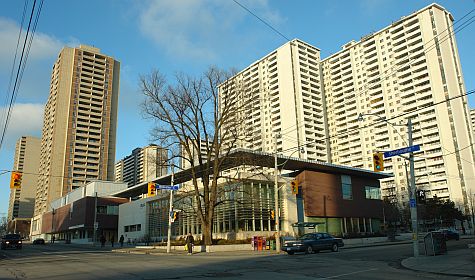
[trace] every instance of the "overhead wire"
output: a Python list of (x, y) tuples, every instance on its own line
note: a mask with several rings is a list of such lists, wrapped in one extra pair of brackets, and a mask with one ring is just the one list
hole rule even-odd
[[(33, 20), (36, 5), (37, 0), (34, 0), (30, 15), (27, 29), (24, 40), (21, 54), (17, 69), (15, 80), (12, 92), (8, 106), (8, 108), (1, 134), (0, 145), (0, 152), (3, 145), (10, 120), (13, 107), (17, 97), (19, 88), (21, 84), (21, 80), (24, 72), (31, 47), (32, 42), (35, 34), (38, 21), (41, 11), (44, 0), (40, 0), (39, 8), (36, 11), (35, 19)], [(32, 20), (34, 25), (32, 27)]]
[(7, 93), (5, 94), (5, 98), (3, 107), (6, 110), (2, 110), (2, 116), (0, 120), (0, 124), (4, 123), (6, 120), (7, 109), (9, 102), (11, 89), (16, 63), (19, 47), (21, 37), (23, 29), (23, 26), (27, 8), (28, 6), (28, 1), (29, 0), (25, 1), (21, 19), (20, 24), (17, 41), (15, 51), (14, 57), (10, 74), (8, 87), (7, 89)]
[[(458, 26), (454, 28), (455, 24), (456, 24), (463, 20), (475, 11), (474, 8), (467, 13), (459, 19), (455, 21), (444, 30), (435, 36), (430, 40), (424, 44), (425, 48), (423, 53), (426, 54), (448, 39), (452, 36), (464, 29), (475, 21), (475, 16), (470, 17), (469, 19), (462, 23)], [(414, 61), (420, 58), (420, 56), (409, 58), (407, 62), (400, 65), (387, 75), (385, 72), (375, 78), (376, 82), (372, 83), (365, 84), (363, 92), (358, 92), (358, 95), (365, 93), (370, 89), (372, 85), (379, 81), (384, 80), (396, 73), (401, 69), (405, 67)], [(266, 25), (278, 34), (288, 41), (290, 41), (290, 39), (268, 23), (249, 9), (237, 1), (232, 0), (237, 4)], [(306, 142), (306, 143), (298, 145), (298, 146), (290, 149), (299, 149), (303, 146), (314, 145), (316, 141)], [(398, 118), (406, 115), (410, 113), (416, 112), (421, 109), (417, 109), (410, 112), (404, 113), (390, 119)], [(317, 141), (328, 140), (331, 138), (340, 136), (338, 135), (332, 135), (321, 140), (315, 140)], [(299, 128), (298, 127), (287, 132), (287, 127), (285, 135)], [(401, 136), (399, 130), (395, 127), (395, 131)], [(433, 41), (435, 42), (431, 46), (427, 46)], [(467, 92), (466, 96), (473, 93), (474, 92)], [(442, 102), (447, 102), (452, 99), (447, 99)], [(291, 141), (288, 137), (284, 137), (288, 140), (286, 141)], [(350, 131), (346, 131), (345, 134), (349, 134)], [(405, 143), (405, 139), (402, 136), (402, 138)], [(294, 143), (299, 142), (294, 140)], [(297, 126), (298, 125), (294, 125), (290, 127)], [(434, 106), (438, 104), (436, 103)]]

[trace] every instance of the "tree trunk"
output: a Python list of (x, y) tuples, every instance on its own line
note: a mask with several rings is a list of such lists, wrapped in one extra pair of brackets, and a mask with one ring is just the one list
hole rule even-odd
[(205, 245), (212, 245), (212, 228), (211, 224), (206, 222), (207, 223), (202, 223), (202, 230), (203, 240)]

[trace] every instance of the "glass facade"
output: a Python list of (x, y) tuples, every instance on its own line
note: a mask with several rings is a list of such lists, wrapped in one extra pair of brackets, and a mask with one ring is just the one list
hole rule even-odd
[[(220, 193), (217, 205), (215, 209), (215, 214), (213, 226), (213, 233), (222, 233), (246, 231), (271, 231), (275, 229), (275, 222), (271, 215), (271, 210), (274, 210), (274, 184), (269, 182), (239, 182), (241, 183), (230, 184), (220, 187), (218, 191)], [(194, 234), (201, 233), (200, 223), (195, 209), (196, 202), (193, 197), (180, 197), (178, 194), (174, 203), (175, 211), (178, 211), (178, 216), (176, 221), (172, 225), (172, 236), (186, 235), (189, 231)], [(147, 204), (148, 226), (148, 233), (151, 238), (158, 239), (167, 237), (169, 204), (168, 198), (165, 197), (159, 200), (152, 201)]]

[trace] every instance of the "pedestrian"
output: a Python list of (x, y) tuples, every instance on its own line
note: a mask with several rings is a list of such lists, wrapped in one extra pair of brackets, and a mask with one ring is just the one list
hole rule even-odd
[(104, 247), (106, 242), (106, 239), (104, 235), (101, 235), (100, 239), (101, 245), (101, 247)]
[(194, 242), (194, 238), (192, 234), (191, 233), (190, 231), (187, 236), (185, 241), (187, 248), (188, 251), (188, 255), (192, 255)]
[(112, 247), (114, 247), (114, 235), (111, 235), (110, 240)]
[(462, 232), (464, 236), (466, 234), (466, 230), (463, 224), (462, 225)]
[(55, 236), (53, 234), (51, 241), (54, 245), (55, 240)]
[(124, 237), (122, 234), (119, 240), (120, 246), (122, 249), (124, 241)]

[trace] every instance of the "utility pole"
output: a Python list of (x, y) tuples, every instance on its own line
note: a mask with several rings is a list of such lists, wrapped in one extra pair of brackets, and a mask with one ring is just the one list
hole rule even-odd
[[(171, 231), (172, 221), (173, 201), (173, 190), (170, 190), (169, 209), (168, 231), (167, 238), (167, 253), (170, 253), (171, 251)], [(171, 186), (175, 185), (174, 184), (174, 166), (172, 162), (171, 170), (172, 168), (171, 181)]]
[(95, 198), (94, 215), (94, 221), (93, 228), (94, 226), (93, 235), (93, 246), (97, 245), (96, 244), (97, 234), (97, 192), (95, 192)]
[(278, 178), (278, 173), (277, 152), (277, 133), (274, 138), (274, 161), (275, 165), (274, 176), (274, 189), (275, 195), (274, 193), (275, 199), (275, 227), (276, 233), (275, 237), (276, 245), (276, 252), (280, 254), (280, 246), (281, 248), (280, 239), (280, 226), (279, 222), (280, 222), (279, 200)]
[[(409, 201), (411, 221), (412, 228), (413, 234), (412, 238), (413, 240), (413, 251), (414, 257), (419, 257), (419, 246), (418, 225), (417, 208), (416, 191), (415, 178), (414, 155), (412, 149), (409, 154), (410, 175), (409, 188)], [(409, 117), (407, 122), (408, 138), (408, 143), (409, 147), (413, 147), (412, 128), (412, 121)], [(384, 118), (376, 114), (367, 113), (369, 114), (360, 114), (358, 118), (359, 120), (363, 120), (363, 115), (372, 115), (377, 117), (381, 120), (392, 126), (396, 126), (389, 122)], [(404, 126), (402, 125), (395, 125), (398, 126)], [(406, 174), (407, 177), (407, 171)]]
[[(415, 175), (414, 160), (414, 156), (413, 152), (409, 152), (410, 176), (410, 210), (412, 226), (413, 236), (413, 251), (414, 257), (419, 257), (419, 240), (418, 227), (417, 204), (416, 196)], [(407, 123), (409, 146), (413, 146), (412, 131), (412, 122), (410, 117)]]

